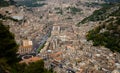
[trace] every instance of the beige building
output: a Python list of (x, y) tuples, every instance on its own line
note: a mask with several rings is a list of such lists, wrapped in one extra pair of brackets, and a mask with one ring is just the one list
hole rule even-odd
[(53, 26), (52, 30), (54, 31), (50, 32), (53, 34), (51, 35), (59, 35), (60, 31), (60, 26), (54, 25), (56, 26)]
[(33, 46), (32, 41), (28, 40), (24, 40), (23, 39), (22, 44), (19, 48), (18, 53), (21, 54), (27, 54), (31, 52), (33, 48)]
[(32, 41), (28, 40), (23, 40), (22, 43), (23, 47), (24, 46), (34, 45), (32, 43)]

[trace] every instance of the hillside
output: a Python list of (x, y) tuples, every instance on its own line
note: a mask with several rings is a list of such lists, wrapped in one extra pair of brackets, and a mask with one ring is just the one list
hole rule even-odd
[[(83, 24), (90, 21), (96, 22), (94, 21), (102, 21), (110, 17), (111, 16), (119, 16), (120, 14), (120, 6), (119, 8), (120, 4), (101, 4), (102, 8), (93, 12), (93, 14), (85, 18), (76, 25), (80, 26), (78, 25)], [(117, 13), (116, 14), (116, 12), (117, 12)]]
[[(120, 20), (120, 4), (116, 3), (120, 0), (15, 0), (15, 1), (20, 4), (12, 5), (10, 3), (11, 0), (0, 0), (4, 2), (0, 2), (9, 4), (5, 6), (4, 5), (0, 7), (0, 40), (1, 38), (0, 45), (0, 73), (54, 73), (52, 72), (61, 73), (112, 73), (119, 72), (120, 70), (120, 52), (119, 54), (120, 50), (120, 24), (119, 26)], [(17, 48), (17, 43), (21, 47)], [(76, 26), (77, 22), (80, 27)], [(21, 59), (17, 59), (18, 56)], [(39, 60), (41, 61), (35, 61), (37, 60), (35, 59)], [(34, 56), (31, 58), (29, 57)]]
[(83, 22), (82, 20), (81, 23), (85, 23), (89, 21), (95, 21), (93, 22), (99, 21), (99, 23), (97, 27), (92, 30), (88, 32), (87, 37), (88, 40), (92, 40), (93, 41), (93, 45), (96, 46), (100, 45), (103, 46), (104, 46), (110, 49), (110, 50), (120, 52), (120, 4), (114, 4), (116, 5), (112, 5), (108, 7), (104, 7), (101, 9), (96, 11), (90, 16), (84, 19), (83, 18)]
[(0, 0), (0, 7), (4, 7), (15, 4), (16, 3), (12, 0)]

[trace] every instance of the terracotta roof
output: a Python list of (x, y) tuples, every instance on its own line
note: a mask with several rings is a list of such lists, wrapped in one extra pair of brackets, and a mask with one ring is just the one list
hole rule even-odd
[(54, 57), (54, 60), (59, 61), (63, 60), (62, 59), (61, 57)]
[(73, 47), (68, 45), (67, 48), (72, 49), (76, 49)]
[(31, 57), (33, 58), (25, 59), (19, 62), (20, 63), (26, 63), (27, 64), (31, 62), (35, 62), (39, 60), (41, 60), (41, 58), (37, 57)]
[(56, 52), (58, 53), (54, 53), (49, 56), (53, 57), (56, 57), (61, 55), (63, 53), (61, 52)]

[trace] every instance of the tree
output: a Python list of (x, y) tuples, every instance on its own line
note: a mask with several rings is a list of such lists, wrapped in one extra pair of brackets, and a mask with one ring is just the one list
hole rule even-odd
[(0, 23), (0, 70), (1, 72), (0, 73), (4, 73), (8, 70), (10, 70), (10, 66), (8, 65), (10, 65), (17, 62), (18, 58), (17, 60), (17, 55), (16, 54), (18, 46), (15, 41), (14, 36), (9, 30), (9, 27), (3, 25), (1, 21)]
[(1, 21), (0, 23), (0, 73), (53, 73), (51, 69), (51, 71), (44, 68), (44, 61), (42, 60), (32, 63), (30, 63), (29, 65), (22, 63), (24, 64), (19, 64), (18, 61), (16, 53), (18, 48), (18, 46), (15, 41), (14, 36), (9, 30), (9, 27), (3, 25)]
[(42, 60), (38, 60), (40, 61), (30, 63), (28, 64), (23, 63), (21, 64), (15, 64), (12, 69), (11, 72), (12, 73), (53, 73), (53, 70), (48, 70), (44, 68), (44, 61)]
[(4, 26), (0, 21), (0, 58), (2, 58), (6, 59), (6, 62), (10, 64), (14, 63), (14, 61), (15, 63), (17, 59), (17, 55), (16, 54), (18, 46), (15, 41), (14, 36), (9, 30), (9, 27)]

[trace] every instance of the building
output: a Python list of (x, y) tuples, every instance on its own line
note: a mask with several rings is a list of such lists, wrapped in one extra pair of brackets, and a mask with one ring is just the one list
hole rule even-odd
[(24, 16), (12, 16), (13, 19), (18, 20), (19, 20), (19, 21), (24, 19)]
[(28, 59), (25, 59), (19, 62), (20, 63), (24, 63), (28, 64), (34, 62), (41, 60), (43, 60), (41, 58), (37, 57), (32, 57)]
[(60, 26), (56, 25), (54, 25), (52, 29), (52, 30), (51, 34), (54, 35), (59, 35), (60, 31)]
[(21, 54), (21, 55), (30, 53), (32, 51), (33, 47), (32, 41), (28, 40), (24, 40), (23, 39), (22, 44), (19, 48), (18, 53)]
[(22, 43), (23, 46), (26, 46), (33, 45), (31, 40), (23, 40)]

